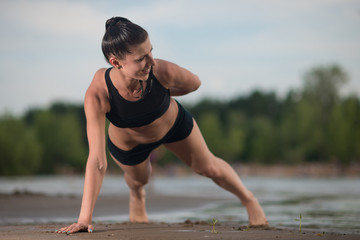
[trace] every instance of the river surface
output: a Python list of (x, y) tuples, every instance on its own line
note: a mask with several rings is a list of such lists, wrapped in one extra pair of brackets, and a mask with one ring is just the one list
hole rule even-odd
[[(254, 178), (248, 177), (243, 179), (244, 184), (253, 192), (262, 205), (269, 221), (273, 227), (299, 227), (299, 219), (301, 214), (302, 229), (314, 229), (318, 231), (326, 231), (346, 233), (360, 233), (360, 178)], [(170, 213), (162, 212), (149, 214), (149, 218), (153, 221), (181, 222), (187, 219), (194, 221), (198, 220), (205, 221), (215, 218), (219, 221), (236, 222), (243, 225), (247, 225), (247, 216), (244, 208), (240, 205), (235, 197), (216, 186), (211, 180), (200, 176), (174, 177), (165, 177), (159, 176), (152, 180), (146, 188), (160, 195), (193, 197), (200, 196), (218, 200), (212, 204), (207, 204), (199, 208), (179, 211)], [(8, 178), (0, 177), (0, 194), (11, 194), (16, 191), (21, 192), (39, 193), (53, 196), (64, 195), (82, 196), (83, 176), (66, 177), (62, 176), (46, 176), (44, 177), (30, 177)], [(128, 189), (123, 178), (118, 176), (105, 176), (100, 195), (117, 195), (128, 194)], [(126, 221), (125, 216), (102, 216), (97, 220), (106, 221)], [(52, 219), (55, 223), (58, 219)]]

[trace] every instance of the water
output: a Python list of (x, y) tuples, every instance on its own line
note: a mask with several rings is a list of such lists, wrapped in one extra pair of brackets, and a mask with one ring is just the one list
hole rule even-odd
[[(346, 233), (360, 233), (360, 178), (244, 178), (244, 183), (255, 195), (261, 203), (271, 225), (275, 227), (289, 227), (296, 228), (300, 225), (296, 219), (302, 214), (302, 229), (314, 229), (318, 231), (326, 231)], [(187, 219), (205, 221), (215, 218), (220, 221), (235, 222), (243, 225), (247, 225), (247, 216), (244, 208), (240, 205), (235, 197), (216, 186), (211, 180), (197, 176), (179, 178), (157, 177), (149, 184), (149, 190), (154, 191), (159, 194), (173, 196), (200, 196), (217, 199), (216, 203), (204, 205), (200, 208), (169, 212), (158, 212), (149, 214), (149, 218), (153, 221), (181, 222)], [(0, 193), (12, 193), (17, 190), (56, 196), (62, 195), (82, 196), (83, 177), (66, 177), (53, 176), (49, 177), (0, 178)], [(107, 176), (104, 180), (100, 195), (128, 194), (128, 189), (122, 177)], [(127, 221), (127, 215), (120, 216), (101, 216), (93, 220), (110, 221)], [(46, 219), (57, 222), (64, 219)]]

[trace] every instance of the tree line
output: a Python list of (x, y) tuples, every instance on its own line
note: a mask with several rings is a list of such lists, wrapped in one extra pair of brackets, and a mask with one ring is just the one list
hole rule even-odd
[[(360, 101), (357, 95), (340, 95), (340, 89), (350, 80), (347, 74), (338, 64), (328, 66), (319, 66), (309, 70), (304, 76), (303, 86), (299, 89), (290, 90), (285, 97), (279, 98), (274, 92), (254, 91), (247, 95), (236, 97), (230, 100), (223, 101), (212, 99), (204, 99), (194, 104), (183, 104), (192, 113), (198, 124), (209, 147), (214, 154), (232, 163), (242, 162), (247, 163), (272, 164), (276, 163), (287, 164), (297, 164), (307, 162), (334, 162), (344, 165), (360, 161)], [(7, 114), (0, 116), (0, 175), (15, 175), (48, 174), (67, 172), (80, 172), (84, 170), (88, 152), (88, 147), (86, 133), (86, 120), (82, 104), (73, 104), (58, 102), (47, 108), (30, 109), (23, 116), (17, 117)], [(165, 150), (165, 154), (158, 154), (157, 162), (162, 165), (179, 161), (170, 153)], [(109, 168), (115, 167), (108, 155)]]

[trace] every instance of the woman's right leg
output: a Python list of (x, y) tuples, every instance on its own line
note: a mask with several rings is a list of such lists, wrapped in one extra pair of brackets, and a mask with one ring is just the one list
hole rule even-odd
[(236, 195), (244, 206), (245, 206), (249, 217), (249, 225), (267, 225), (268, 223), (264, 212), (258, 201), (250, 191), (245, 186), (235, 171), (228, 163), (212, 154), (208, 148), (198, 126), (194, 119), (194, 123), (192, 131), (188, 137), (179, 141), (165, 144), (165, 147), (174, 153), (197, 173), (211, 178), (215, 183), (224, 189)]
[(151, 174), (152, 169), (149, 157), (143, 162), (139, 164), (133, 166), (125, 165), (121, 163), (112, 156), (114, 160), (120, 167), (124, 172), (124, 177), (128, 186), (130, 190), (129, 199), (129, 217), (131, 222), (139, 222), (143, 223), (148, 222), (148, 219), (146, 209), (146, 199), (144, 187), (148, 182)]

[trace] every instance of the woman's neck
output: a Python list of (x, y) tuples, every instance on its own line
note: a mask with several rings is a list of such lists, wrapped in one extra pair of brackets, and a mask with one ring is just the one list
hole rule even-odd
[(128, 98), (128, 97), (137, 99), (141, 97), (146, 87), (146, 81), (136, 79), (125, 76), (120, 70), (113, 68), (114, 72), (110, 75), (111, 80), (112, 79), (113, 83), (119, 92), (123, 97)]

